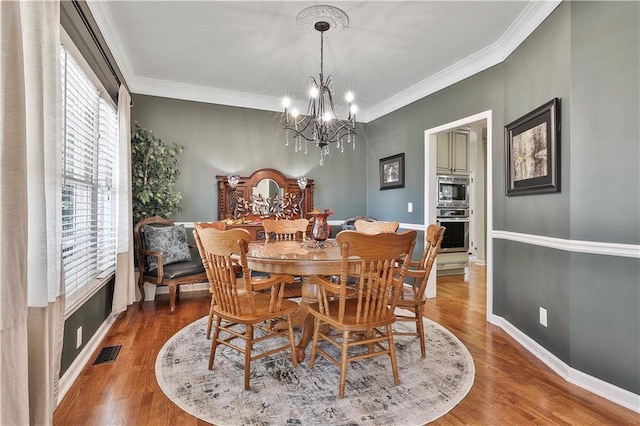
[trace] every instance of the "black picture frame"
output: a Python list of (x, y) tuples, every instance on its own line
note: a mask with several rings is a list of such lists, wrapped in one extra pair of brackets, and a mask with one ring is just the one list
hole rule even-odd
[(560, 192), (560, 100), (555, 98), (505, 126), (506, 187), (506, 195), (510, 196), (556, 192)]
[(397, 188), (403, 188), (405, 185), (405, 173), (404, 164), (405, 154), (401, 153), (393, 156), (383, 158), (379, 160), (380, 190), (383, 190)]

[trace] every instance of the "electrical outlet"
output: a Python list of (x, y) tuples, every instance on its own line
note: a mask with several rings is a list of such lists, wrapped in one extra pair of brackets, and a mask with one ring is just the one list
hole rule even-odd
[(413, 212), (413, 204), (414, 203), (410, 202), (408, 204), (408, 212), (411, 213)]
[(76, 349), (78, 349), (82, 344), (83, 335), (82, 334), (82, 326), (80, 326), (79, 328), (78, 326), (76, 337)]
[(547, 327), (547, 311), (545, 308), (541, 307), (539, 309), (539, 321), (542, 326)]

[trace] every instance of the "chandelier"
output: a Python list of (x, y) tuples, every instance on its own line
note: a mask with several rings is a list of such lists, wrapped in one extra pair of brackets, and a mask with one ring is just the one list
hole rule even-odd
[(329, 154), (329, 144), (334, 143), (340, 152), (344, 152), (345, 144), (351, 144), (355, 151), (356, 134), (355, 130), (357, 106), (353, 104), (354, 96), (352, 92), (346, 93), (345, 100), (348, 104), (348, 115), (346, 120), (339, 119), (334, 109), (334, 100), (331, 88), (332, 82), (332, 76), (324, 77), (323, 61), (324, 33), (328, 31), (339, 32), (345, 29), (348, 25), (348, 17), (345, 12), (332, 6), (322, 5), (316, 5), (305, 9), (298, 14), (297, 19), (298, 25), (303, 26), (313, 23), (313, 28), (320, 33), (320, 69), (319, 78), (310, 77), (309, 99), (306, 114), (302, 115), (295, 107), (291, 108), (293, 102), (288, 98), (284, 98), (283, 103), (284, 108), (283, 125), (285, 132), (285, 145), (289, 146), (289, 132), (293, 132), (293, 141), (296, 153), (304, 149), (305, 155), (308, 151), (307, 146), (309, 142), (314, 143), (320, 150), (320, 166), (324, 165), (324, 157)]

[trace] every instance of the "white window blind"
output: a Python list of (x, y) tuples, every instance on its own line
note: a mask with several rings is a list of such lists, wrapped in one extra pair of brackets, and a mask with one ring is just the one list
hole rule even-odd
[(110, 99), (103, 98), (100, 91), (65, 47), (61, 46), (61, 52), (63, 100), (64, 104), (64, 149), (63, 153), (64, 177), (62, 193), (63, 219), (62, 249), (67, 312), (103, 284), (115, 271), (116, 249), (116, 205), (117, 153), (118, 130), (117, 113)]

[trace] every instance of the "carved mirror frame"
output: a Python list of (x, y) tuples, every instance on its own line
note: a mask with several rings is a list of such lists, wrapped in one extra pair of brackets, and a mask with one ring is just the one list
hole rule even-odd
[[(252, 200), (252, 190), (258, 183), (264, 179), (269, 179), (275, 182), (279, 187), (283, 189), (285, 197), (289, 194), (293, 194), (298, 197), (302, 194), (297, 182), (297, 178), (288, 178), (278, 170), (267, 168), (256, 170), (249, 177), (241, 177), (235, 190), (237, 195), (246, 200)], [(226, 175), (217, 175), (218, 193), (218, 220), (233, 218), (232, 199), (232, 190), (228, 182)], [(304, 191), (303, 210), (305, 215), (313, 210), (313, 195), (314, 183), (313, 179), (308, 179), (306, 187)], [(300, 218), (301, 214), (297, 214), (291, 217), (293, 219)], [(254, 216), (250, 214), (247, 216)]]

